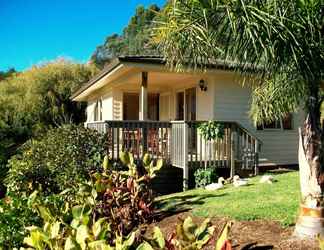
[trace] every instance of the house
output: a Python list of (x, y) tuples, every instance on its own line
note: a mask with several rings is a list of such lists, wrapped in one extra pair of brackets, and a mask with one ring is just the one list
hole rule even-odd
[[(249, 117), (249, 113), (251, 98), (251, 90), (248, 84), (240, 84), (243, 78), (234, 71), (235, 65), (227, 65), (222, 62), (216, 62), (208, 67), (204, 73), (190, 72), (172, 72), (166, 66), (162, 58), (146, 56), (124, 56), (116, 59), (108, 65), (95, 77), (73, 94), (72, 100), (80, 102), (87, 102), (87, 117), (86, 126), (109, 134), (109, 153), (116, 158), (121, 150), (128, 150), (132, 152), (138, 157), (145, 152), (149, 152), (157, 157), (162, 157), (170, 161), (172, 165), (184, 168), (184, 175), (189, 164), (205, 164), (220, 167), (253, 169), (257, 171), (258, 165), (286, 165), (297, 164), (298, 127), (301, 123), (303, 114), (299, 113), (292, 114), (280, 121), (256, 127)], [(223, 124), (225, 129), (225, 138), (210, 142), (204, 141), (199, 134), (196, 126), (199, 121), (216, 120)]]

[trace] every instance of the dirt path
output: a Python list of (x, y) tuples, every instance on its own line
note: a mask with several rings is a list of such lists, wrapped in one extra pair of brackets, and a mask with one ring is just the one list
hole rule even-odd
[[(256, 221), (234, 221), (234, 223), (231, 232), (231, 239), (235, 250), (243, 249), (242, 250), (280, 249), (289, 250), (306, 250), (319, 249), (316, 241), (302, 241), (295, 239), (291, 236), (293, 232), (293, 227), (287, 228), (282, 228), (279, 223), (271, 221), (258, 220)], [(185, 213), (169, 216), (154, 224), (159, 226), (165, 235), (169, 235), (175, 229), (175, 225), (178, 223), (179, 217), (184, 218), (190, 215), (196, 223), (203, 221), (203, 218), (196, 217), (192, 216), (190, 212), (185, 212)], [(227, 220), (223, 218), (213, 218), (212, 222), (216, 227), (215, 233), (217, 236), (225, 224)], [(213, 247), (209, 246), (204, 249), (214, 249)]]

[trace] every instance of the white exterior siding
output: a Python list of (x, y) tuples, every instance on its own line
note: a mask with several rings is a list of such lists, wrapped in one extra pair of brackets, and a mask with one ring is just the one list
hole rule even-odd
[(298, 127), (300, 126), (304, 112), (293, 114), (293, 130), (257, 130), (249, 117), (250, 104), (251, 100), (251, 90), (247, 87), (242, 87), (232, 74), (225, 73), (219, 76), (215, 77), (214, 108), (214, 120), (235, 121), (241, 124), (259, 138), (263, 143), (261, 150), (260, 160), (260, 164), (298, 164)]
[(123, 95), (122, 91), (118, 90), (113, 90), (113, 119), (111, 120), (123, 120)]
[(112, 92), (109, 92), (108, 94), (103, 97), (102, 98), (102, 120), (113, 120), (113, 97)]
[(214, 96), (215, 90), (215, 78), (213, 77), (209, 77), (206, 82), (207, 82), (207, 91), (201, 91), (198, 86), (196, 89), (196, 95), (197, 103), (196, 110), (197, 120), (209, 120), (213, 118), (213, 110), (215, 100)]

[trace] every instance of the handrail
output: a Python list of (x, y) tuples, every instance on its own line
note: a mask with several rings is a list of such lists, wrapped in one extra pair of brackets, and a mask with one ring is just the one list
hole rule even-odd
[(261, 146), (263, 143), (256, 135), (245, 128), (244, 126), (237, 122), (234, 122), (237, 126), (247, 134), (252, 137), (254, 137), (258, 142), (258, 144), (259, 142)]
[[(140, 120), (105, 120), (103, 121), (97, 121), (85, 122), (85, 124), (93, 124), (108, 123), (106, 124), (113, 123), (137, 123), (135, 124), (144, 123), (164, 124), (168, 123), (172, 124), (173, 123), (198, 123), (208, 122), (208, 120), (188, 121), (179, 120), (167, 121), (163, 121), (145, 120), (146, 121)], [(236, 121), (229, 121), (215, 120), (216, 122), (228, 124), (234, 124), (239, 128), (245, 132), (245, 133), (254, 138), (262, 145), (263, 143), (255, 134), (244, 127), (243, 125)]]
[[(211, 121), (215, 121), (219, 123), (230, 124), (234, 124), (239, 128), (245, 132), (247, 134), (257, 140), (260, 145), (264, 144), (263, 143), (256, 135), (244, 127), (243, 125), (236, 121), (227, 121), (217, 120), (213, 120)], [(208, 120), (199, 120), (197, 121), (171, 121), (171, 123), (183, 123), (181, 122), (190, 123), (201, 123), (208, 122)]]

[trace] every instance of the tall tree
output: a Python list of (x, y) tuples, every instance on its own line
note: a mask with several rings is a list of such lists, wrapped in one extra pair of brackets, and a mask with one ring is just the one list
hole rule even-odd
[[(324, 99), (323, 90), (324, 60), (324, 9), (321, 0), (180, 0), (172, 0), (164, 10), (160, 26), (156, 31), (156, 40), (160, 45), (169, 66), (180, 70), (185, 67), (202, 68), (218, 59), (235, 65), (240, 72), (257, 79), (252, 85), (254, 91), (252, 99), (251, 116), (257, 123), (272, 122), (302, 107), (306, 114), (300, 133), (299, 160), (302, 197), (301, 206), (305, 216), (311, 216), (322, 213), (324, 201), (324, 152), (323, 143), (324, 135), (320, 119), (321, 115), (320, 108)], [(298, 220), (296, 230), (297, 235), (315, 236), (317, 233), (324, 234), (324, 228), (319, 217), (315, 217), (310, 219), (311, 228), (304, 227), (304, 219)]]
[(51, 127), (60, 125), (63, 123), (80, 123), (84, 121), (85, 117), (85, 104), (75, 103), (70, 100), (71, 93), (79, 88), (81, 84), (88, 81), (95, 73), (96, 69), (87, 65), (76, 64), (65, 60), (58, 60), (39, 66), (35, 66), (30, 69), (8, 78), (0, 82), (0, 183), (6, 172), (6, 164), (9, 157), (16, 152), (17, 147), (23, 143), (32, 136), (36, 136), (41, 132)]
[(11, 76), (12, 76), (18, 72), (13, 68), (10, 68), (6, 71), (0, 71), (0, 81), (2, 81)]
[(151, 34), (155, 19), (161, 8), (154, 4), (146, 8), (143, 6), (137, 6), (134, 16), (132, 16), (128, 24), (124, 29), (122, 35), (114, 34), (107, 37), (103, 45), (98, 46), (95, 51), (91, 57), (91, 61), (97, 65), (97, 66), (102, 67), (106, 63), (111, 61), (115, 57), (121, 55), (135, 55), (139, 54), (144, 55), (148, 55), (157, 54), (156, 47), (154, 44), (150, 43)]

